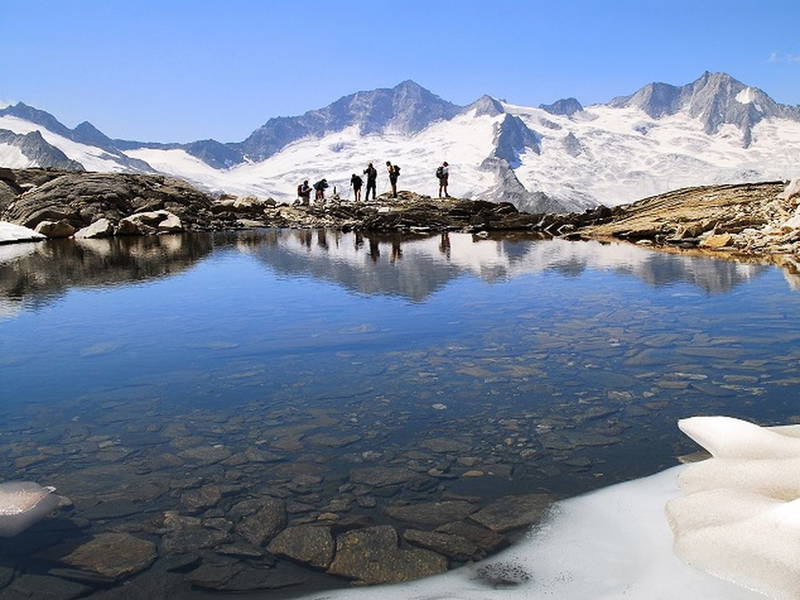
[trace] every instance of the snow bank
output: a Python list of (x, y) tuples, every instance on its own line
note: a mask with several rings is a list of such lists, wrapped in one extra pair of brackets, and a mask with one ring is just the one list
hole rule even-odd
[[(664, 512), (665, 503), (680, 494), (677, 477), (688, 467), (676, 467), (650, 477), (609, 487), (593, 493), (559, 503), (549, 521), (540, 529), (531, 533), (525, 541), (482, 563), (416, 582), (391, 587), (358, 589), (312, 594), (307, 598), (318, 600), (364, 599), (403, 600), (617, 600), (756, 600), (760, 595), (687, 566), (673, 552), (673, 540)], [(515, 587), (496, 588), (479, 577), (478, 572), (489, 565), (501, 565), (524, 570), (529, 576), (528, 580)]]
[(723, 417), (696, 417), (679, 422), (680, 429), (712, 453), (713, 458), (690, 466), (681, 472), (679, 479), (684, 496), (670, 501), (667, 506), (668, 520), (675, 536), (675, 552), (689, 564), (774, 599), (795, 599), (800, 597), (800, 446), (800, 426), (766, 429), (744, 421)]
[(46, 239), (45, 236), (31, 229), (18, 225), (6, 222), (0, 221), (0, 244), (12, 243), (17, 242), (33, 241)]

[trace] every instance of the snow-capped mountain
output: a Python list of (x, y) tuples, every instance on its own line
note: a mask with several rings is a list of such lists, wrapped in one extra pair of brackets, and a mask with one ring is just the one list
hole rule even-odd
[(389, 187), (381, 167), (387, 159), (401, 166), (400, 188), (426, 193), (436, 193), (435, 168), (445, 159), (451, 164), (450, 193), (457, 196), (512, 201), (521, 209), (533, 211), (577, 210), (600, 203), (610, 206), (684, 186), (795, 177), (800, 175), (800, 107), (778, 104), (760, 89), (747, 86), (724, 73), (704, 73), (697, 81), (681, 86), (652, 82), (631, 95), (618, 97), (605, 104), (584, 106), (573, 97), (529, 108), (486, 96), (465, 107), (456, 106), (409, 80), (392, 88), (360, 92), (342, 98), (324, 108), (295, 117), (273, 117), (241, 142), (224, 143), (213, 140), (168, 144), (111, 139), (86, 122), (70, 130), (51, 115), (20, 103), (0, 110), (0, 166), (46, 166), (103, 171), (156, 171), (182, 177), (209, 191), (292, 200), (298, 182), (325, 178), (346, 195), (351, 173), (360, 173), (371, 160), (380, 170), (379, 193)]

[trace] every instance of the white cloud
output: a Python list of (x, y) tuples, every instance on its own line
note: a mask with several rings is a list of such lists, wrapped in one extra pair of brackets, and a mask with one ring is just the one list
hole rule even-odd
[(0, 109), (5, 108), (12, 105), (17, 103), (13, 101), (0, 99)]
[(797, 54), (772, 52), (766, 62), (773, 63), (800, 63), (800, 55)]

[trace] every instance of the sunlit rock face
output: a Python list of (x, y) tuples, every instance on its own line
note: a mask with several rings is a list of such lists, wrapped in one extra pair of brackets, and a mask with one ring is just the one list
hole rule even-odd
[(674, 550), (688, 564), (774, 599), (795, 599), (800, 597), (800, 426), (764, 428), (745, 421), (724, 417), (695, 417), (678, 422), (681, 430), (711, 453), (712, 458), (689, 466), (679, 474), (679, 482), (684, 495), (667, 503), (667, 515), (674, 537)]
[(43, 518), (59, 506), (59, 497), (54, 494), (55, 488), (42, 486), (33, 482), (19, 481), (0, 482), (0, 537), (14, 537)]

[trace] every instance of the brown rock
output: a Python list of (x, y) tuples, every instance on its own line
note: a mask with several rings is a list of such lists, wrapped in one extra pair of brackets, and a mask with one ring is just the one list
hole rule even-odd
[(377, 526), (348, 532), (338, 536), (336, 542), (336, 556), (327, 572), (354, 579), (361, 583), (371, 584), (398, 583), (445, 572), (447, 567), (447, 558), (425, 549), (402, 550), (398, 548), (398, 538), (395, 529), (390, 526)]
[(329, 527), (304, 526), (290, 527), (280, 532), (270, 543), (267, 548), (270, 553), (287, 558), (319, 568), (327, 568), (333, 559), (334, 551), (334, 542)]
[(155, 543), (124, 533), (103, 533), (97, 535), (59, 560), (64, 563), (77, 569), (92, 572), (116, 580), (122, 579), (148, 568), (156, 560), (157, 554)]

